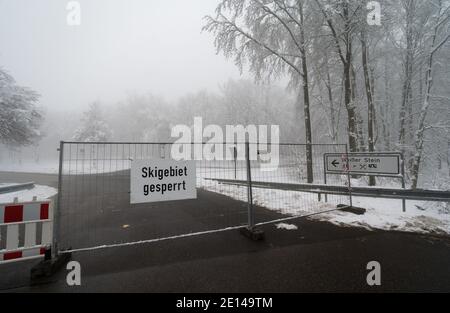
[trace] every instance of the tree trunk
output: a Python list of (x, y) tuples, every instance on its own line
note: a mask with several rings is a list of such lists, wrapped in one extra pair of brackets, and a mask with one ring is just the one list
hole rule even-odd
[(352, 97), (352, 39), (348, 3), (344, 1), (342, 2), (343, 10), (343, 15), (345, 22), (345, 43), (346, 53), (344, 66), (345, 96), (345, 102), (348, 115), (348, 126), (349, 146), (350, 152), (358, 152), (358, 140), (357, 117), (354, 103)]
[(328, 99), (330, 104), (331, 124), (332, 142), (335, 143), (337, 142), (337, 135), (338, 137), (337, 131), (338, 127), (337, 127), (334, 104), (333, 94), (332, 89), (330, 72), (328, 63), (328, 59), (326, 69), (327, 73), (326, 74), (326, 86), (328, 94)]
[[(342, 18), (344, 22), (344, 29), (339, 35), (336, 30), (331, 19), (328, 15), (323, 7), (321, 6), (320, 1), (316, 0), (321, 8), (326, 19), (335, 43), (335, 47), (343, 66), (343, 78), (344, 100), (347, 113), (347, 121), (348, 125), (347, 128), (349, 148), (350, 152), (357, 152), (358, 148), (358, 137), (357, 116), (355, 108), (355, 104), (352, 100), (352, 31), (353, 33), (351, 22), (350, 23), (349, 5), (348, 1), (339, 2), (342, 9)], [(341, 49), (340, 41), (343, 41), (345, 49)]]
[(345, 93), (344, 97), (348, 116), (348, 130), (349, 144), (350, 152), (358, 152), (357, 123), (357, 118), (354, 105), (352, 101), (351, 92), (351, 73), (350, 64), (345, 64), (344, 69), (344, 83)]
[[(368, 144), (369, 152), (375, 152), (374, 127), (374, 113), (373, 90), (370, 78), (368, 60), (368, 52), (367, 48), (366, 33), (363, 29), (361, 36), (362, 55), (363, 73), (364, 71), (365, 85), (366, 93), (368, 105)], [(374, 176), (370, 176), (369, 183), (370, 186), (376, 186), (376, 181)]]
[(409, 123), (412, 112), (411, 102), (412, 94), (412, 87), (411, 89), (412, 82), (414, 58), (414, 28), (415, 6), (415, 0), (407, 0), (405, 9), (406, 11), (406, 54), (404, 68), (404, 78), (402, 92), (402, 99), (400, 113), (399, 143), (402, 151), (407, 159), (409, 159), (406, 149), (407, 141), (407, 131), (406, 127)]
[(363, 130), (364, 126), (364, 121), (359, 110), (358, 109), (357, 100), (357, 96), (356, 89), (357, 91), (356, 80), (356, 73), (353, 65), (352, 63), (351, 70), (351, 102), (355, 108), (356, 118), (357, 139), (358, 145), (357, 150), (360, 152), (365, 152), (366, 150), (366, 146), (364, 138), (364, 132)]
[(311, 122), (310, 106), (309, 87), (309, 81), (307, 61), (305, 45), (304, 23), (303, 6), (303, 2), (301, 1), (299, 2), (300, 16), (300, 21), (302, 26), (300, 32), (300, 43), (303, 50), (301, 54), (302, 64), (302, 70), (304, 105), (304, 116), (305, 126), (306, 144), (307, 172), (307, 182), (311, 184), (314, 182), (313, 163), (312, 133)]
[(307, 71), (306, 60), (303, 60), (304, 68), (303, 88), (304, 102), (304, 112), (306, 141), (307, 147), (306, 145), (307, 168), (307, 182), (311, 184), (314, 182), (313, 173), (313, 159), (312, 136), (311, 123), (310, 104), (309, 97), (308, 78)]
[(384, 107), (379, 109), (381, 117), (384, 146), (385, 151), (390, 151), (391, 147), (390, 128), (388, 116), (390, 116), (391, 99), (390, 96), (390, 84), (388, 72), (388, 67), (387, 62), (385, 59), (384, 68), (384, 94), (385, 92), (384, 101)]
[[(440, 25), (440, 17), (435, 26), (430, 48), (430, 52), (428, 56), (425, 86), (425, 92), (424, 96), (423, 103), (418, 121), (418, 127), (416, 132), (415, 141), (415, 146), (416, 152), (415, 152), (412, 170), (412, 189), (417, 189), (418, 185), (420, 168), (422, 159), (425, 138), (426, 124), (425, 124), (428, 112), (430, 105), (431, 96), (431, 92), (433, 84), (433, 75), (434, 55), (444, 44), (450, 37), (448, 35), (445, 40), (440, 43), (441, 44), (436, 45), (436, 42)], [(441, 6), (440, 10), (443, 8)]]
[(449, 173), (448, 171), (449, 178), (450, 176), (450, 140), (448, 141), (447, 156), (447, 166)]

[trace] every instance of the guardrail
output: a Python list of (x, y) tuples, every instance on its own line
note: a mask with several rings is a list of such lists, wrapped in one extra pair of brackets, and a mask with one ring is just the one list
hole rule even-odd
[[(416, 190), (406, 189), (372, 188), (366, 187), (352, 187), (351, 190), (352, 196), (395, 199), (399, 199), (444, 202), (450, 202), (450, 191), (444, 191), (426, 190), (418, 189)], [(259, 188), (295, 191), (322, 194), (337, 195), (348, 195), (349, 191), (348, 187), (342, 186), (323, 185), (311, 184), (296, 184), (284, 183), (264, 182), (252, 181), (252, 188)], [(247, 186), (247, 181), (240, 180), (218, 179), (208, 179), (223, 184), (242, 186)]]

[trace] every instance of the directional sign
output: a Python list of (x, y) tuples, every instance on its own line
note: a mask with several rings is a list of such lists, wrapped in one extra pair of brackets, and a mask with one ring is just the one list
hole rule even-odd
[(190, 199), (194, 199), (197, 197), (196, 186), (196, 170), (195, 161), (179, 161), (159, 159), (151, 160), (133, 160), (130, 173), (130, 204), (157, 202)]
[(379, 175), (401, 175), (400, 168), (401, 154), (393, 153), (386, 154), (376, 153), (348, 153), (348, 163), (346, 154), (325, 154), (326, 173), (342, 174), (345, 173), (356, 174)]

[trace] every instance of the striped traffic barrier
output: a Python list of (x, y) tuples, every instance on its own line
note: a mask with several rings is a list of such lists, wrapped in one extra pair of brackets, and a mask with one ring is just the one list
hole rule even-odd
[[(48, 200), (46, 201), (34, 201), (21, 203), (17, 202), (5, 204), (0, 204), (0, 228), (6, 228), (6, 238), (0, 238), (0, 264), (43, 257), (47, 248), (51, 246), (53, 235), (52, 202)], [(39, 224), (42, 224), (42, 230), (40, 233), (40, 241), (37, 237)], [(24, 233), (20, 232), (21, 225), (24, 225)]]

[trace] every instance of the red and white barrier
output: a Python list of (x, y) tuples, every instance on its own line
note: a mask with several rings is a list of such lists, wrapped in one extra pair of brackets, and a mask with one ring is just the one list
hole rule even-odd
[[(53, 237), (53, 210), (51, 201), (34, 201), (32, 202), (22, 203), (0, 204), (0, 228), (6, 228), (6, 238), (1, 238), (0, 242), (4, 244), (0, 248), (0, 264), (28, 259), (44, 257), (45, 248), (51, 245)], [(42, 224), (42, 228), (41, 237), (38, 244), (37, 236), (38, 224)], [(24, 225), (24, 234), (19, 233), (20, 225)]]

